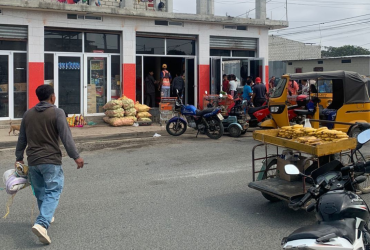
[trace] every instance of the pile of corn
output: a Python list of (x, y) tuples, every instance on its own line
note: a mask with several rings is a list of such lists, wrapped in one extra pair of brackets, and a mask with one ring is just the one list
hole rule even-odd
[(295, 125), (293, 126), (286, 126), (281, 128), (278, 134), (278, 136), (283, 138), (292, 139), (298, 142), (313, 146), (327, 143), (332, 142), (337, 142), (348, 139), (348, 135), (344, 132), (333, 130), (329, 130), (326, 126), (318, 129), (310, 128), (304, 128), (303, 125)]

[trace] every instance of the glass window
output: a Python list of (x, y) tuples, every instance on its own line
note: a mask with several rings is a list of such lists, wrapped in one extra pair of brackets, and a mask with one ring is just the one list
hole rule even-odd
[(142, 93), (143, 89), (142, 86), (142, 56), (137, 56), (136, 59), (136, 101), (139, 101), (141, 104), (142, 102)]
[(111, 99), (118, 99), (121, 95), (120, 96), (121, 91), (121, 87), (120, 64), (120, 56), (118, 55), (114, 55), (116, 56), (111, 56)]
[(232, 53), (232, 57), (255, 57), (255, 51), (241, 50), (233, 50)]
[(120, 53), (120, 36), (117, 34), (110, 34), (90, 33), (85, 33), (85, 52), (94, 52), (94, 50), (101, 50), (105, 53)]
[(10, 41), (0, 40), (0, 50), (11, 50), (22, 51), (26, 51), (27, 49), (27, 42), (25, 41)]
[(103, 113), (104, 111), (103, 107), (107, 100), (107, 58), (102, 58), (88, 57), (87, 62), (88, 78), (89, 80), (87, 88), (87, 112), (91, 114), (96, 113)]
[(286, 80), (287, 79), (284, 78), (280, 79), (275, 88), (273, 93), (271, 95), (272, 98), (276, 98), (280, 97), (283, 93), (283, 92), (285, 89), (286, 84)]
[(321, 93), (333, 93), (333, 84), (332, 80), (319, 80), (318, 83), (318, 92)]
[(45, 51), (51, 51), (72, 52), (82, 52), (82, 33), (80, 32), (62, 31), (58, 31), (46, 30), (45, 33)]
[(14, 53), (14, 118), (22, 118), (24, 113), (27, 109), (27, 54), (25, 53)]
[(230, 50), (223, 50), (215, 49), (211, 49), (210, 52), (210, 56), (225, 56), (230, 57), (231, 55)]
[(9, 81), (8, 83), (9, 75), (9, 56), (7, 55), (0, 55), (0, 117), (9, 117)]
[(45, 84), (49, 84), (53, 86), (54, 78), (54, 55), (52, 54), (45, 54), (44, 57), (44, 82)]
[(162, 38), (158, 38), (142, 37), (137, 37), (136, 40), (136, 53), (139, 54), (156, 54), (163, 55), (165, 54), (165, 50), (164, 46), (165, 42), (163, 41), (166, 39)]
[(195, 41), (193, 40), (189, 40), (171, 39), (167, 39), (167, 54), (170, 55), (195, 55)]

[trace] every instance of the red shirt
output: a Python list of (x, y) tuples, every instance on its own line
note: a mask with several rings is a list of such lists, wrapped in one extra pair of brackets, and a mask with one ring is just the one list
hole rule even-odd
[(226, 92), (227, 94), (229, 91), (229, 81), (227, 80), (223, 80), (222, 87), (222, 91)]

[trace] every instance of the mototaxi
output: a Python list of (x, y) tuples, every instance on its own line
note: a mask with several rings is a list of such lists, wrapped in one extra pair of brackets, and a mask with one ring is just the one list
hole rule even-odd
[[(304, 118), (309, 118), (314, 120), (327, 121), (331, 121), (335, 123), (330, 123), (330, 128), (348, 133), (356, 127), (350, 124), (361, 123), (370, 123), (370, 103), (368, 87), (368, 79), (355, 72), (347, 71), (330, 71), (326, 72), (317, 72), (290, 74), (283, 75), (281, 79), (278, 83), (270, 97), (269, 108), (273, 120), (266, 121), (260, 125), (265, 128), (276, 128), (290, 125), (288, 114), (288, 85), (290, 80), (315, 80), (316, 86), (310, 88), (310, 102), (314, 103), (314, 109), (303, 108), (293, 110), (303, 119), (296, 123), (304, 123)], [(312, 89), (317, 89), (317, 83), (325, 80), (332, 82), (332, 100), (326, 108), (321, 105), (318, 91), (312, 91)], [(312, 127), (319, 128), (320, 123), (311, 121)]]

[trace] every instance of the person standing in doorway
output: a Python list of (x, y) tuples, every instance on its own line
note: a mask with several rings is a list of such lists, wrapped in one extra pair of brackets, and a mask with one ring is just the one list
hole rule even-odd
[(231, 79), (229, 83), (229, 86), (230, 94), (233, 98), (236, 93), (237, 87), (236, 77), (235, 75), (231, 75)]
[(228, 77), (225, 73), (223, 76), (222, 89), (222, 91), (226, 93), (229, 93), (229, 82)]
[(21, 123), (21, 127), (16, 149), (16, 162), (24, 164), (24, 150), (28, 147), (26, 152), (29, 168), (29, 175), (34, 192), (37, 199), (38, 206), (40, 213), (32, 229), (32, 231), (39, 239), (43, 244), (50, 244), (51, 240), (47, 233), (50, 224), (54, 219), (54, 212), (57, 207), (64, 184), (64, 176), (62, 168), (62, 155), (59, 144), (59, 138), (60, 138), (70, 158), (74, 159), (77, 165), (77, 169), (83, 168), (84, 164), (84, 160), (80, 157), (73, 140), (71, 132), (66, 120), (64, 111), (54, 106), (56, 98), (53, 87), (49, 85), (41, 85), (36, 90), (36, 94), (40, 102), (33, 108), (27, 111), (24, 115)]
[(248, 80), (246, 84), (243, 88), (243, 100), (247, 101), (247, 106), (250, 107), (248, 106), (253, 106), (251, 100), (253, 95), (252, 86), (251, 88), (252, 81), (250, 80)]
[(165, 64), (162, 65), (162, 70), (160, 75), (161, 81), (161, 96), (164, 97), (170, 97), (172, 76), (171, 75), (168, 71), (167, 69), (167, 65)]
[(153, 70), (152, 72), (151, 70), (145, 79), (145, 91), (146, 95), (145, 102), (149, 107), (154, 107), (155, 105), (155, 85), (158, 83), (153, 76), (154, 74)]
[(261, 107), (266, 101), (266, 89), (265, 85), (261, 82), (261, 78), (259, 77), (257, 77), (255, 81), (256, 83), (253, 89), (253, 102), (255, 107)]
[(176, 77), (174, 79), (172, 84), (173, 88), (173, 95), (177, 97), (177, 92), (178, 90), (178, 94), (182, 99), (183, 95), (183, 91), (185, 90), (185, 83), (183, 78), (180, 73), (176, 73)]

